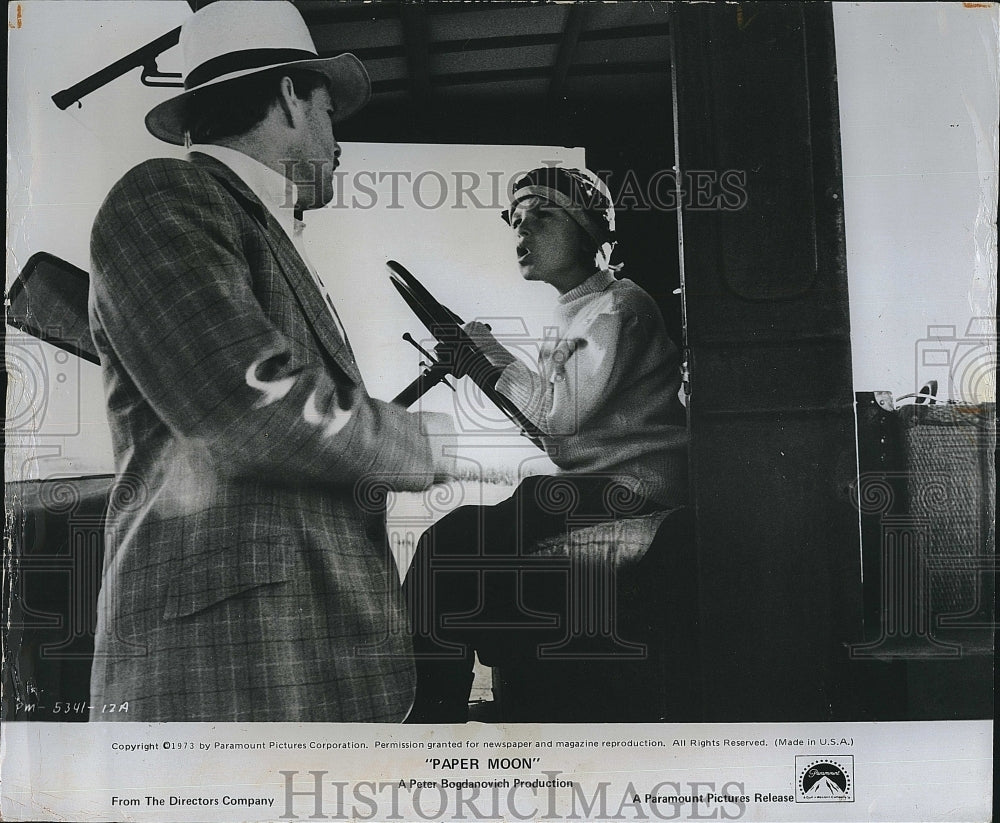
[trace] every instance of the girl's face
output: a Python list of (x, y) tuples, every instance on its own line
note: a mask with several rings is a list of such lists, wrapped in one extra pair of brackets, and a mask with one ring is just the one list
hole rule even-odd
[(570, 291), (594, 273), (594, 253), (589, 251), (590, 239), (584, 230), (561, 207), (541, 197), (530, 197), (518, 202), (511, 215), (511, 226), (517, 238), (516, 251), (520, 273), (525, 280), (544, 282), (554, 286), (561, 294)]

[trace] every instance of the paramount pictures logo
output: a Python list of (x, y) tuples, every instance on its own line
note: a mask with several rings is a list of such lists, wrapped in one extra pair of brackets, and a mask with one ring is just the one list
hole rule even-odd
[(796, 803), (854, 802), (854, 779), (853, 756), (812, 755), (795, 757), (796, 774)]

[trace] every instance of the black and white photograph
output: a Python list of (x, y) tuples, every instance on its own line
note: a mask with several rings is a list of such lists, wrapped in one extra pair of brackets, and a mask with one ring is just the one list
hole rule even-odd
[(29, 0), (8, 3), (8, 144), (0, 817), (12, 820), (567, 819), (987, 821), (992, 811), (1000, 4), (964, 2), (366, 2), (318, 0)]

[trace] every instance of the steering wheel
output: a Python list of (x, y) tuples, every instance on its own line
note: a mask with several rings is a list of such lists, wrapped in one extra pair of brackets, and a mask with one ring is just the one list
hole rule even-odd
[(390, 280), (403, 299), (438, 343), (434, 350), (439, 360), (397, 397), (396, 401), (408, 406), (428, 389), (449, 373), (469, 377), (509, 420), (520, 428), (522, 433), (538, 447), (544, 450), (539, 429), (512, 402), (494, 387), (500, 371), (491, 364), (477, 344), (463, 329), (464, 322), (460, 317), (437, 300), (416, 277), (397, 261), (389, 260), (386, 264), (390, 271)]

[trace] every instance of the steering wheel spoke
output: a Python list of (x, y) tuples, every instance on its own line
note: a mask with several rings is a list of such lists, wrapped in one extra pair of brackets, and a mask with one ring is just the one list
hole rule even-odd
[[(517, 408), (511, 400), (498, 392), (495, 386), (502, 371), (491, 363), (477, 344), (463, 329), (464, 322), (459, 316), (435, 299), (419, 280), (397, 261), (389, 260), (386, 265), (390, 270), (390, 280), (403, 299), (437, 342), (434, 351), (440, 365), (459, 377), (468, 376), (498, 408), (537, 446), (543, 449), (540, 430)], [(402, 396), (411, 397), (412, 393), (404, 392)]]

